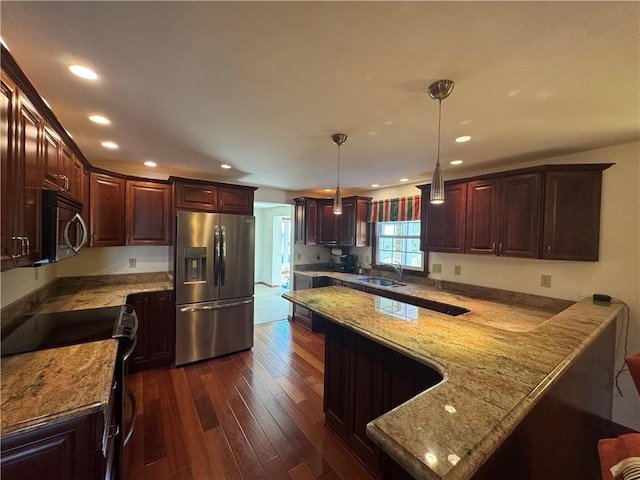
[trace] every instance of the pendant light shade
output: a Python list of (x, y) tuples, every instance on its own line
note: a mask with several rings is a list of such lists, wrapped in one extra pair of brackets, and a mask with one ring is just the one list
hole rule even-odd
[(430, 204), (440, 204), (444, 203), (444, 181), (440, 164), (441, 109), (441, 101), (449, 96), (454, 86), (454, 82), (450, 80), (440, 80), (431, 84), (428, 88), (428, 93), (431, 98), (438, 101), (439, 107), (438, 126), (437, 149), (437, 160), (435, 169), (433, 175), (430, 192)]
[(338, 215), (342, 214), (342, 196), (341, 196), (339, 183), (340, 179), (340, 148), (343, 143), (347, 140), (347, 135), (340, 133), (336, 133), (331, 136), (334, 143), (338, 146), (337, 167), (337, 185), (333, 205), (333, 214)]

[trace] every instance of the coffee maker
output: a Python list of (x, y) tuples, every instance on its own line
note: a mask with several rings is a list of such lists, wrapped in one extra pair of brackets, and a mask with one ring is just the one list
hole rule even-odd
[(351, 254), (344, 254), (340, 256), (339, 271), (345, 273), (353, 273), (356, 271), (356, 267), (355, 256)]

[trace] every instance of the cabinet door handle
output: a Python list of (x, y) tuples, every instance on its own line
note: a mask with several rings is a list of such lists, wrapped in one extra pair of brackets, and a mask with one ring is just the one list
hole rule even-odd
[(29, 255), (30, 253), (30, 243), (28, 237), (23, 237), (26, 245), (26, 255)]
[(108, 438), (113, 438), (117, 436), (120, 432), (120, 426), (117, 424), (113, 424), (109, 426), (109, 429)]
[(491, 249), (492, 253), (496, 254), (496, 242), (493, 242), (492, 245)]
[(502, 255), (502, 250), (503, 246), (502, 243), (499, 243), (498, 251), (498, 255)]
[(66, 191), (69, 191), (70, 187), (70, 183), (69, 178), (65, 175), (63, 175), (65, 183), (65, 187), (64, 187)]
[(21, 244), (20, 250), (21, 252), (24, 244), (22, 240), (22, 237), (16, 236), (12, 236), (11, 238), (12, 242), (11, 249), (10, 247), (11, 253), (11, 258), (13, 259), (18, 258), (22, 256), (22, 253), (17, 254), (17, 255), (13, 253), (14, 251), (13, 245), (16, 240), (20, 240)]

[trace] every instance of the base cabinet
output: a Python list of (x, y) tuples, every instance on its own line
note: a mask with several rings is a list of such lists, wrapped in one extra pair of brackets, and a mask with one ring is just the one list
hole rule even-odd
[[(294, 303), (292, 320), (315, 332), (323, 332), (325, 327), (325, 322), (323, 318), (318, 316), (306, 308), (295, 304)], [(333, 285), (332, 280), (328, 277), (315, 277), (298, 273), (294, 273), (294, 290), (301, 290)]]
[(172, 291), (161, 291), (130, 295), (127, 299), (127, 303), (135, 308), (139, 323), (137, 338), (137, 343), (129, 361), (129, 373), (140, 371), (159, 366), (170, 364), (173, 360), (175, 347), (175, 330), (174, 326), (175, 306)]
[(1, 467), (1, 476), (3, 480), (29, 480), (36, 479), (59, 480), (99, 480), (113, 478), (113, 464), (114, 439), (119, 433), (110, 414), (114, 401), (113, 396), (105, 410), (34, 430), (2, 440), (1, 445), (2, 454), (0, 463)]
[(441, 381), (443, 377), (434, 369), (362, 336), (335, 323), (325, 319), (325, 382), (324, 401), (325, 423), (369, 469), (377, 478), (400, 479), (412, 477), (378, 448), (366, 434), (366, 425), (374, 419)]

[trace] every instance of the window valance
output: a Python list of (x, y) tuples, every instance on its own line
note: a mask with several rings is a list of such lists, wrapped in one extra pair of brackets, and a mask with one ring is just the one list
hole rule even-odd
[(388, 199), (370, 202), (368, 208), (368, 212), (367, 219), (368, 223), (394, 221), (413, 221), (420, 220), (420, 202), (421, 196), (412, 196)]

